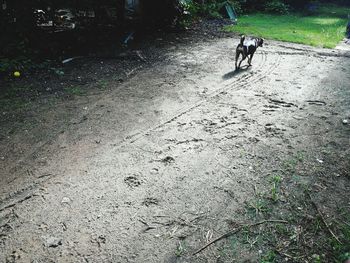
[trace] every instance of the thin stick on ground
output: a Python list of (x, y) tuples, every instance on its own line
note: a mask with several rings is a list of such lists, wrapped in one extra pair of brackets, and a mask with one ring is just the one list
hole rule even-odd
[(321, 219), (327, 230), (332, 236), (339, 244), (343, 244), (342, 243), (339, 239), (334, 233), (331, 229), (327, 222), (326, 221), (322, 213), (319, 209), (315, 202), (312, 199), (310, 195), (309, 196), (310, 200), (313, 205), (315, 208)]
[(288, 222), (289, 221), (279, 220), (262, 220), (264, 221), (257, 222), (257, 223), (241, 225), (241, 226), (226, 233), (213, 240), (193, 253), (193, 255), (195, 255), (199, 253), (211, 245), (217, 242), (222, 239), (226, 238), (237, 233), (243, 229), (245, 228), (249, 228), (263, 224), (268, 223), (280, 223), (287, 224)]
[(276, 248), (275, 247), (275, 251), (279, 254), (288, 258), (295, 260), (303, 258), (305, 258), (304, 254), (303, 256), (293, 256), (283, 252), (280, 250)]

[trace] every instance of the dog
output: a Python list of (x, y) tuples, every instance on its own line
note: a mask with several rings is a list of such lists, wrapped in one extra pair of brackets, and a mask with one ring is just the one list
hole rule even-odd
[[(262, 47), (264, 42), (264, 38), (252, 38), (246, 39), (245, 35), (242, 35), (240, 40), (240, 44), (237, 46), (236, 51), (235, 67), (237, 71), (240, 67), (242, 62), (248, 57), (248, 63), (250, 67), (251, 65), (252, 59), (258, 47)], [(237, 67), (237, 65), (240, 55), (242, 55), (242, 58), (238, 65)]]

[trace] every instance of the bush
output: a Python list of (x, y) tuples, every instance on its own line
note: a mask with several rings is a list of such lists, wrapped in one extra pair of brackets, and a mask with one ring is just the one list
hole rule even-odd
[(192, 0), (187, 0), (189, 1), (183, 1), (182, 4), (185, 11), (192, 17), (204, 16), (205, 17), (217, 18), (221, 17), (219, 11), (219, 4), (215, 1), (208, 1), (202, 4), (196, 2)]
[(218, 18), (222, 18), (224, 7), (227, 3), (232, 5), (238, 14), (243, 14), (242, 3), (246, 1), (244, 0), (208, 0), (203, 3), (198, 3), (198, 1), (191, 0), (187, 0), (185, 1), (181, 1), (183, 8), (187, 14), (191, 16), (192, 17), (201, 17)]
[(228, 3), (230, 3), (234, 8), (237, 14), (243, 14), (243, 8), (242, 6), (245, 2), (245, 0), (229, 0)]
[(289, 6), (286, 4), (280, 1), (276, 0), (269, 2), (266, 3), (265, 7), (265, 11), (269, 13), (277, 14), (284, 15), (282, 14), (287, 14), (289, 11)]

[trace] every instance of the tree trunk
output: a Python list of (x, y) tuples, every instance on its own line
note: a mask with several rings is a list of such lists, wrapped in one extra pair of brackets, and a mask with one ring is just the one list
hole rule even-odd
[(125, 10), (125, 0), (117, 0), (116, 6), (117, 10), (117, 14), (118, 24), (122, 25), (124, 24)]

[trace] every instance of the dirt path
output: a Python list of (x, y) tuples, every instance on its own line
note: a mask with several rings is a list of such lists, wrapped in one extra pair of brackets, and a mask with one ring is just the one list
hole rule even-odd
[[(270, 192), (270, 178), (275, 174), (280, 174), (285, 184), (279, 193), (280, 206), (293, 207), (291, 199), (295, 199), (292, 188), (296, 185), (308, 185), (314, 198), (334, 212), (338, 203), (350, 214), (349, 139), (350, 126), (341, 122), (350, 119), (350, 53), (346, 51), (316, 49), (298, 45), (270, 42), (258, 52), (252, 68), (244, 69), (237, 73), (233, 71), (233, 39), (223, 38), (169, 49), (164, 60), (142, 70), (129, 80), (121, 84), (111, 80), (108, 84), (116, 89), (64, 103), (53, 109), (47, 109), (37, 118), (44, 122), (54, 116), (61, 121), (50, 135), (46, 135), (34, 145), (26, 146), (20, 158), (8, 151), (2, 161), (0, 216), (0, 262), (233, 262), (258, 262), (268, 251), (266, 244), (257, 242), (254, 246), (233, 246), (232, 239), (212, 246), (198, 255), (191, 256), (195, 250), (232, 227), (232, 221), (248, 221), (246, 210), (262, 192)], [(295, 163), (293, 157), (302, 155), (303, 164)], [(2, 143), (10, 150), (11, 138)]]

